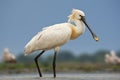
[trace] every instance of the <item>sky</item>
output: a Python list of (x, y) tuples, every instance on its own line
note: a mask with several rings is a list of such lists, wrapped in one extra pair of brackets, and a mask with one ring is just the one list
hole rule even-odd
[(24, 47), (31, 38), (37, 33), (42, 30), (42, 28), (56, 24), (61, 23), (67, 22), (68, 18), (68, 17), (71, 13), (72, 9), (76, 8), (81, 10), (84, 11), (85, 15), (86, 15), (86, 19), (88, 23), (94, 32), (98, 36), (100, 40), (97, 42), (94, 41), (90, 33), (86, 27), (86, 29), (85, 33), (77, 39), (69, 42), (63, 46), (62, 46), (60, 50), (69, 50), (73, 52), (77, 55), (83, 52), (87, 52), (92, 53), (98, 50), (103, 50), (101, 49), (108, 50), (113, 50), (117, 51), (120, 50), (120, 8), (120, 1), (118, 0), (0, 0), (0, 54), (1, 56), (4, 49), (5, 48), (9, 48), (11, 52), (12, 52), (17, 55), (24, 51)]

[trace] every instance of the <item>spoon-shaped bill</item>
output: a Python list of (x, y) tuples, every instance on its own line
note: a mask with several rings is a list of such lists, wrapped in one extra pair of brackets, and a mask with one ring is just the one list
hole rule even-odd
[(81, 19), (83, 22), (87, 27), (91, 33), (95, 41), (98, 41), (99, 39), (94, 33), (88, 25), (86, 21), (84, 16), (81, 16)]

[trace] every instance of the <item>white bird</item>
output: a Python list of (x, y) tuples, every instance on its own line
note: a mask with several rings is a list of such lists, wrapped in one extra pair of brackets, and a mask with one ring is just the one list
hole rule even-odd
[(110, 54), (114, 61), (114, 64), (120, 64), (120, 58), (116, 55), (115, 51), (112, 50), (110, 53)]
[(108, 64), (116, 64), (115, 58), (112, 56), (110, 55), (112, 54), (106, 54), (105, 57), (105, 62)]
[(15, 63), (16, 62), (16, 58), (15, 55), (14, 55), (10, 52), (8, 48), (5, 48), (3, 54), (3, 60), (4, 62)]
[[(56, 55), (58, 52), (60, 47), (66, 43), (70, 40), (76, 39), (77, 38), (85, 32), (85, 24), (90, 31), (93, 37), (96, 41), (98, 41), (98, 37), (95, 35), (87, 24), (85, 19), (85, 15), (83, 11), (77, 9), (73, 9), (72, 12), (72, 13), (69, 17), (69, 18), (68, 22), (64, 23), (56, 24), (52, 26), (47, 27), (45, 28), (31, 39), (27, 44), (25, 47), (25, 55), (27, 55), (33, 52), (38, 50), (42, 50), (42, 51), (39, 55), (35, 57), (35, 61), (39, 74), (40, 77), (42, 77), (42, 75), (40, 69), (38, 65), (38, 61), (37, 61), (40, 56), (46, 51), (52, 49), (54, 49), (54, 53), (53, 66), (54, 77), (56, 77)], [(75, 25), (71, 23), (72, 22), (76, 23), (75, 24)]]
[(115, 64), (113, 65), (117, 64), (120, 64), (120, 59), (117, 55), (116, 57), (115, 51), (112, 50), (110, 53), (111, 54), (106, 54), (105, 57), (105, 62), (108, 64)]

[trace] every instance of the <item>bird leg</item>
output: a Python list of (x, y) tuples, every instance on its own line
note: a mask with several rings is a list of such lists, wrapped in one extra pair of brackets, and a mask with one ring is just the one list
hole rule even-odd
[(36, 65), (39, 73), (39, 76), (42, 77), (42, 76), (38, 63), (38, 58), (46, 51), (43, 50), (40, 54), (36, 56), (34, 60), (35, 60)]
[(54, 79), (56, 76), (56, 56), (57, 52), (55, 50), (53, 61), (53, 65), (52, 63), (53, 67)]

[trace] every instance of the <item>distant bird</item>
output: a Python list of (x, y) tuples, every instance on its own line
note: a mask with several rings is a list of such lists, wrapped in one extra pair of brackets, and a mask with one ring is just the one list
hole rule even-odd
[(106, 54), (105, 57), (105, 62), (108, 64), (115, 64), (113, 65), (117, 64), (120, 64), (120, 58), (117, 56), (116, 55), (115, 51), (112, 50), (110, 53), (111, 54)]
[(3, 61), (7, 63), (15, 63), (16, 62), (16, 58), (15, 55), (14, 55), (10, 52), (8, 48), (5, 48), (3, 54)]
[(114, 60), (115, 64), (120, 64), (120, 58), (116, 55), (115, 51), (112, 50), (110, 53), (111, 56)]
[[(56, 55), (58, 52), (60, 47), (66, 43), (70, 40), (76, 39), (77, 38), (85, 32), (85, 24), (91, 33), (93, 37), (96, 41), (98, 41), (98, 37), (94, 34), (86, 22), (85, 17), (85, 15), (83, 11), (77, 9), (73, 9), (72, 12), (72, 13), (69, 17), (69, 19), (67, 23), (65, 23), (55, 24), (55, 25), (44, 28), (43, 29), (43, 30), (36, 35), (29, 41), (25, 47), (25, 55), (27, 55), (33, 52), (38, 50), (42, 50), (40, 54), (35, 57), (35, 61), (39, 74), (40, 77), (42, 77), (42, 76), (38, 63), (38, 61), (37, 61), (40, 56), (46, 51), (52, 49), (54, 49), (54, 53), (53, 64), (52, 63), (53, 67), (54, 79), (56, 76)], [(74, 24), (70, 23), (72, 22), (76, 23)]]

